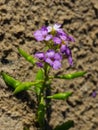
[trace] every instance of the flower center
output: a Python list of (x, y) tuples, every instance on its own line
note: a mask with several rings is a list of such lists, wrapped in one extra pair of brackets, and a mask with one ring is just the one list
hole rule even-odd
[(52, 27), (51, 35), (52, 34), (54, 37), (56, 33), (56, 30)]

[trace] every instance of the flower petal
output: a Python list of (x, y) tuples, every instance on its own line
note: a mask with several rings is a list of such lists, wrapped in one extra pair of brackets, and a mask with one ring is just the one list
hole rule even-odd
[(61, 25), (59, 24), (54, 24), (53, 29), (56, 30), (56, 31), (60, 29)]
[(73, 66), (73, 61), (71, 56), (69, 56), (68, 59), (70, 65)]
[(48, 32), (47, 27), (43, 26), (40, 31), (41, 31), (42, 35), (45, 36), (49, 33)]
[(54, 58), (55, 53), (54, 50), (48, 50), (45, 55), (46, 57), (50, 58)]
[(53, 37), (53, 39), (54, 43), (59, 44), (61, 43), (61, 39), (57, 37)]
[(72, 36), (68, 36), (68, 41), (75, 42), (75, 40)]
[(45, 62), (51, 65), (52, 66), (53, 65), (53, 61), (49, 58), (47, 58), (46, 57)]
[(35, 55), (35, 57), (39, 59), (40, 60), (44, 60), (45, 56), (43, 52), (37, 52)]
[(43, 64), (41, 62), (37, 62), (36, 65), (41, 68), (43, 67)]
[(50, 26), (47, 27), (48, 32), (51, 32), (52, 31), (52, 27)]
[(61, 61), (62, 59), (62, 57), (60, 53), (55, 53), (54, 59), (57, 60)]
[(34, 32), (34, 36), (37, 41), (43, 41), (44, 39), (44, 38), (40, 30), (38, 30)]
[(53, 63), (53, 68), (56, 70), (60, 68), (61, 68), (61, 62), (57, 60), (56, 59)]
[(52, 35), (48, 35), (45, 37), (45, 41), (50, 41), (48, 40), (52, 39)]

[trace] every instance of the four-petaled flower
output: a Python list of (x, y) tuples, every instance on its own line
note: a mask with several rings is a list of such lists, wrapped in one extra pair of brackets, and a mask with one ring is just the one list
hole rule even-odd
[(52, 35), (47, 33), (49, 32), (48, 31), (46, 27), (42, 27), (42, 28), (34, 32), (34, 36), (37, 41), (43, 41), (43, 40), (47, 41), (51, 39), (52, 37)]
[(52, 26), (48, 26), (47, 28), (48, 32), (57, 31), (59, 31), (61, 28), (60, 29), (61, 25), (59, 24), (55, 24)]
[(46, 57), (45, 62), (49, 64), (49, 65), (53, 67), (53, 69), (56, 69), (54, 70), (61, 68), (61, 63), (62, 57), (60, 53), (57, 53), (53, 50), (48, 50), (45, 55)]

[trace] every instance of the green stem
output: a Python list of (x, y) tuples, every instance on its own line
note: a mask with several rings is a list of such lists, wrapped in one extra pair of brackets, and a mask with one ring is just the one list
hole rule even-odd
[[(41, 130), (44, 130), (45, 128), (45, 120), (46, 108), (46, 104), (44, 104), (46, 98), (45, 93), (45, 92), (47, 85), (47, 81), (49, 80), (48, 73), (49, 73), (48, 69), (48, 65), (46, 63), (44, 66), (44, 79), (42, 87), (40, 93), (38, 97), (38, 110), (39, 108), (38, 112), (40, 112), (42, 114), (39, 121), (40, 126)], [(42, 101), (43, 98), (43, 103), (41, 103)]]

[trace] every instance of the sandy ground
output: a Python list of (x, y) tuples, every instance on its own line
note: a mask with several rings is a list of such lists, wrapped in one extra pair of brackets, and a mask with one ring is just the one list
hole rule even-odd
[[(71, 44), (72, 51), (74, 63), (74, 67), (70, 68), (66, 59), (65, 59), (63, 64), (62, 73), (66, 73), (78, 71), (83, 70), (88, 72), (84, 77), (72, 80), (73, 81), (58, 80), (54, 80), (52, 86), (55, 89), (52, 89), (52, 93), (58, 92), (69, 91), (69, 90), (73, 91), (73, 95), (69, 99), (68, 101), (52, 101), (51, 105), (51, 112), (49, 121), (48, 122), (50, 127), (46, 130), (50, 130), (55, 127), (55, 126), (68, 120), (74, 120), (75, 126), (69, 130), (98, 130), (98, 0), (0, 0), (0, 72), (3, 70), (17, 79), (19, 79), (22, 81), (29, 81), (34, 79), (37, 69), (33, 70), (32, 65), (25, 61), (25, 59), (18, 54), (17, 48), (20, 47), (26, 51), (30, 54), (34, 54), (36, 50), (41, 50), (44, 46), (40, 43), (36, 43), (32, 35), (33, 31), (39, 28), (43, 25), (58, 23), (62, 24), (65, 31), (74, 36), (76, 42)], [(38, 130), (37, 125), (35, 121), (35, 117), (36, 107), (35, 102), (36, 102), (34, 93), (29, 92), (24, 92), (16, 96), (12, 96), (12, 91), (9, 87), (5, 85), (1, 76), (0, 79), (0, 130), (23, 130), (23, 127), (26, 126), (30, 128), (30, 130)], [(96, 97), (92, 97), (93, 90), (97, 93)]]

